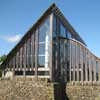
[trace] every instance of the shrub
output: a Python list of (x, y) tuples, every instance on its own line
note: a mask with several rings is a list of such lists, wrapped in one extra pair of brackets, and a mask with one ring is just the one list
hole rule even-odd
[(2, 77), (2, 70), (0, 70), (0, 77)]

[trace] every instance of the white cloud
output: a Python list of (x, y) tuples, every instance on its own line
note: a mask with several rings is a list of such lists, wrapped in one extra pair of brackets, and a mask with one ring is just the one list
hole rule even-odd
[(17, 35), (7, 36), (3, 36), (2, 39), (10, 43), (14, 43), (19, 41), (21, 39), (22, 35), (20, 34), (15, 34)]
[(12, 36), (7, 38), (7, 41), (13, 43), (14, 42), (18, 42), (21, 38), (22, 36), (20, 34), (16, 34), (18, 35)]

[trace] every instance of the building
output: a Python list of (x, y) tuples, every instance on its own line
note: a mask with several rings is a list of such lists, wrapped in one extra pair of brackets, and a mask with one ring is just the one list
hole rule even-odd
[(1, 66), (3, 71), (3, 75), (8, 76), (6, 75), (23, 76), (31, 76), (39, 78), (48, 78), (52, 81), (62, 81), (66, 82), (71, 81), (99, 81), (100, 79), (100, 59), (90, 52), (86, 44), (79, 35), (70, 24), (55, 4), (52, 4), (45, 12), (35, 24), (29, 29), (21, 40), (12, 50), (8, 55), (6, 60), (5, 60)]

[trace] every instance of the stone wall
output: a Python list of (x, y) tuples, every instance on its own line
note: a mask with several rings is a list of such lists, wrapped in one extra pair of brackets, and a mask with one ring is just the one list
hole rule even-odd
[(76, 82), (78, 83), (68, 83), (66, 87), (66, 93), (69, 99), (70, 100), (100, 100), (100, 83), (95, 82), (93, 83), (82, 83)]
[(0, 83), (0, 100), (100, 100), (100, 83), (82, 83), (84, 82), (80, 83), (78, 82), (68, 83), (67, 85), (62, 83), (63, 84), (55, 83), (51, 83), (47, 81), (49, 80), (45, 79), (38, 79), (38, 81), (34, 78), (27, 78), (23, 77), (17, 78), (17, 77), (11, 80), (1, 80)]
[(37, 82), (37, 80), (33, 78), (15, 78), (12, 80), (1, 80), (0, 83), (0, 100), (52, 100), (54, 99), (53, 96), (54, 98), (53, 93), (54, 95), (53, 90), (53, 85), (52, 83), (48, 83), (47, 80), (41, 79), (40, 78)]

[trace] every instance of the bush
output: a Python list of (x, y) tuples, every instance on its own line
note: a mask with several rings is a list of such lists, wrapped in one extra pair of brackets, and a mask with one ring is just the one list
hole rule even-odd
[(2, 77), (2, 70), (0, 70), (0, 77)]

